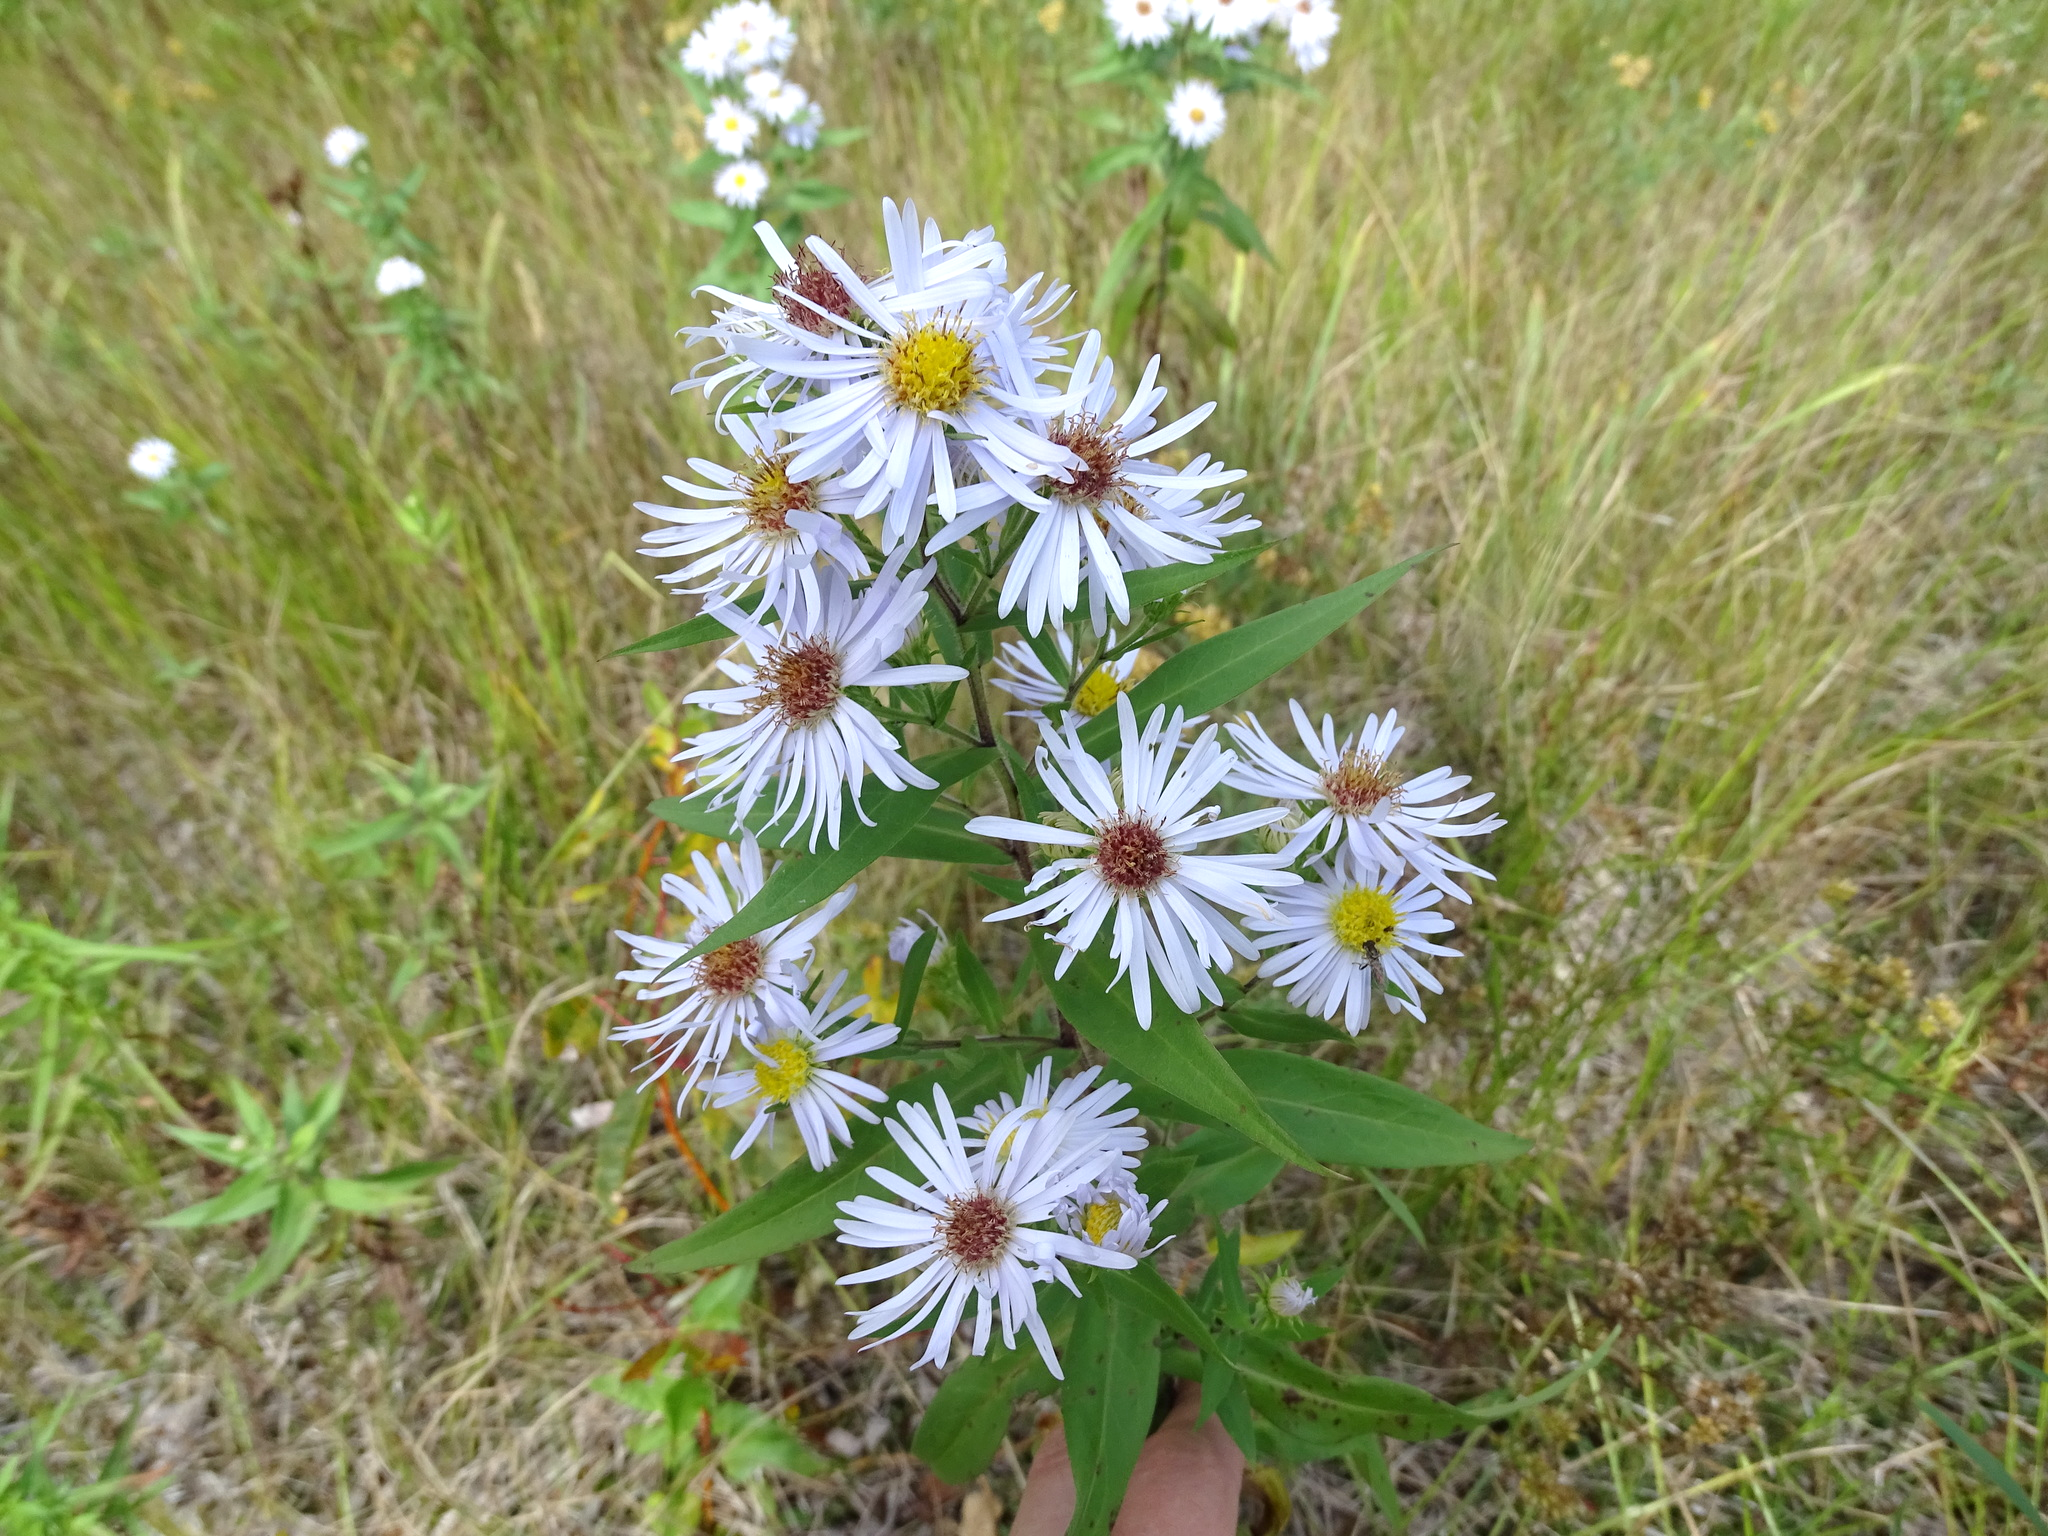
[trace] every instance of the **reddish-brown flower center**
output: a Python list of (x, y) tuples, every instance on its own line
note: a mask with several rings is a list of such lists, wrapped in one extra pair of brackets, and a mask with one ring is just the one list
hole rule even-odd
[(963, 1268), (974, 1269), (986, 1268), (998, 1260), (1007, 1250), (1016, 1222), (1009, 1206), (994, 1193), (982, 1191), (949, 1199), (937, 1225), (937, 1235), (950, 1257)]
[(776, 298), (784, 318), (794, 325), (820, 336), (831, 336), (837, 329), (827, 315), (850, 319), (857, 309), (843, 282), (807, 245), (799, 247), (793, 267), (782, 269)]
[(1094, 859), (1100, 878), (1120, 895), (1140, 895), (1152, 889), (1172, 871), (1174, 861), (1163, 834), (1153, 823), (1141, 817), (1122, 815), (1099, 830)]
[(840, 697), (840, 656), (828, 643), (812, 637), (772, 649), (757, 671), (756, 709), (775, 709), (787, 726), (801, 727), (832, 710)]
[(1120, 472), (1128, 450), (1121, 432), (1103, 425), (1095, 415), (1062, 418), (1047, 431), (1048, 439), (1074, 453), (1082, 462), (1069, 470), (1060, 494), (1093, 507), (1120, 494)]
[(741, 996), (759, 979), (763, 971), (763, 950), (757, 939), (747, 938), (711, 951), (696, 962), (696, 978), (699, 985), (718, 998), (729, 999)]
[(1401, 779), (1381, 757), (1365, 754), (1354, 749), (1344, 753), (1337, 764), (1322, 775), (1321, 786), (1331, 806), (1341, 815), (1363, 815), (1385, 800), (1399, 798)]
[(787, 472), (790, 454), (768, 455), (756, 455), (754, 468), (745, 480), (745, 495), (741, 507), (751, 526), (757, 532), (785, 533), (788, 529), (787, 516), (790, 511), (809, 511), (812, 505), (812, 487), (809, 481), (791, 481)]

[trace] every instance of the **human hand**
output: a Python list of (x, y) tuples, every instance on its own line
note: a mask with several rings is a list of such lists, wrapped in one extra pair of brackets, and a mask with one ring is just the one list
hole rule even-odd
[[(1174, 1407), (1160, 1428), (1145, 1442), (1113, 1529), (1115, 1536), (1234, 1536), (1238, 1525), (1239, 1492), (1244, 1470), (1243, 1454), (1214, 1415), (1198, 1426), (1201, 1391), (1196, 1383), (1182, 1382)], [(1033, 1460), (1011, 1536), (1063, 1536), (1075, 1506), (1075, 1490), (1063, 1427), (1048, 1431)]]

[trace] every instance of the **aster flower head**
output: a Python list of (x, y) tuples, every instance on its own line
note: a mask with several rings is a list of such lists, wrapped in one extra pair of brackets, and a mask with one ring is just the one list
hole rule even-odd
[(694, 1042), (697, 1047), (685, 1091), (707, 1067), (723, 1060), (735, 1039), (751, 1038), (767, 1026), (802, 1027), (806, 1020), (803, 969), (819, 931), (853, 899), (857, 888), (848, 886), (806, 916), (790, 919), (686, 962), (681, 958), (759, 893), (768, 876), (759, 846), (748, 834), (737, 849), (721, 844), (715, 864), (701, 852), (692, 853), (695, 882), (673, 873), (662, 876), (662, 892), (683, 905), (692, 919), (681, 940), (618, 932), (639, 967), (618, 973), (618, 980), (641, 985), (636, 997), (643, 1002), (675, 998), (674, 1007), (650, 1021), (617, 1027), (610, 1037), (623, 1042), (650, 1041), (649, 1076), (658, 1076), (674, 1068)]
[(791, 147), (807, 151), (817, 148), (824, 125), (823, 111), (814, 101), (797, 108), (783, 123), (780, 134), (783, 141)]
[(1187, 79), (1176, 85), (1165, 107), (1165, 116), (1169, 132), (1176, 142), (1188, 149), (1201, 149), (1213, 144), (1221, 135), (1227, 122), (1227, 113), (1222, 95), (1211, 82), (1200, 79)]
[(1275, 1280), (1266, 1291), (1266, 1302), (1271, 1311), (1278, 1316), (1291, 1318), (1301, 1316), (1318, 1300), (1317, 1293), (1299, 1279), (1292, 1276), (1284, 1276)]
[[(920, 237), (914, 205), (884, 200), (883, 211), (891, 269), (887, 283), (866, 281), (833, 247), (813, 236), (806, 245), (843, 288), (854, 309), (826, 336), (809, 330), (788, 338), (813, 348), (817, 359), (783, 362), (785, 370), (824, 391), (783, 414), (780, 424), (798, 443), (792, 471), (804, 475), (845, 462), (848, 485), (863, 492), (857, 515), (884, 510), (883, 549), (890, 550), (921, 533), (928, 503), (947, 521), (1011, 501), (1038, 503), (1034, 482), (1046, 472), (1072, 464), (1072, 456), (1044, 436), (1041, 424), (1060, 412), (1062, 398), (1037, 383), (1052, 355), (1033, 334), (1036, 325), (1066, 302), (1063, 286), (1040, 293), (1034, 277), (1012, 292), (1002, 287), (1003, 250), (990, 239), (943, 241), (934, 223)], [(958, 485), (948, 447), (949, 431), (967, 452), (984, 484)]]
[(1275, 895), (1273, 917), (1249, 922), (1266, 954), (1257, 973), (1285, 991), (1291, 1004), (1317, 1016), (1339, 1022), (1354, 1037), (1368, 1024), (1376, 987), (1390, 1006), (1424, 1020), (1419, 998), (1424, 990), (1441, 993), (1441, 985), (1415, 957), (1420, 954), (1456, 957), (1462, 952), (1434, 943), (1429, 936), (1450, 931), (1455, 925), (1433, 909), (1443, 895), (1424, 874), (1399, 884), (1400, 865), (1361, 859), (1346, 845), (1332, 862), (1312, 864), (1310, 881)]
[(793, 25), (764, 0), (738, 0), (713, 13), (712, 22), (724, 17), (722, 25), (729, 42), (729, 72), (741, 75), (766, 67), (779, 66), (794, 52), (796, 37)]
[(705, 459), (690, 459), (690, 467), (707, 485), (664, 476), (668, 486), (705, 506), (679, 508), (639, 501), (635, 508), (672, 526), (649, 531), (639, 553), (654, 558), (684, 558), (690, 563), (658, 578), (685, 594), (705, 597), (711, 606), (733, 602), (759, 582), (765, 609), (787, 613), (799, 596), (814, 607), (820, 599), (816, 576), (822, 560), (856, 578), (871, 574), (867, 558), (839, 521), (852, 502), (831, 480), (797, 481), (788, 474), (788, 452), (782, 448), (771, 416), (739, 416), (728, 422), (728, 432), (749, 458), (739, 468), (727, 468)]
[(1117, 1170), (1075, 1190), (1062, 1203), (1054, 1219), (1071, 1235), (1103, 1249), (1143, 1258), (1165, 1242), (1151, 1242), (1152, 1227), (1169, 1202), (1153, 1202), (1138, 1191), (1130, 1172)]
[(743, 819), (776, 780), (771, 827), (794, 809), (796, 826), (808, 823), (811, 849), (822, 831), (831, 847), (839, 847), (843, 789), (849, 791), (855, 814), (867, 822), (860, 796), (870, 771), (889, 789), (936, 786), (904, 757), (899, 743), (849, 689), (955, 682), (966, 678), (966, 669), (946, 664), (890, 665), (923, 607), (934, 567), (925, 565), (905, 578), (895, 557), (857, 600), (844, 573), (832, 565), (817, 571), (817, 601), (798, 601), (773, 625), (762, 624), (736, 606), (721, 606), (707, 610), (733, 630), (738, 642), (718, 665), (735, 686), (690, 693), (685, 701), (741, 720), (690, 739), (681, 758), (700, 758), (699, 780), (720, 790), (713, 807), (732, 805)]
[(1244, 760), (1227, 782), (1253, 795), (1302, 803), (1308, 811), (1292, 849), (1297, 854), (1321, 841), (1318, 852), (1327, 853), (1343, 840), (1362, 863), (1407, 865), (1455, 900), (1470, 899), (1451, 877), (1458, 873), (1491, 880), (1492, 874), (1442, 848), (1435, 839), (1484, 835), (1506, 825), (1498, 815), (1475, 821), (1457, 820), (1491, 802), (1493, 794), (1450, 800), (1472, 780), (1445, 767), (1405, 780), (1390, 760), (1404, 733), (1391, 709), (1384, 718), (1369, 714), (1361, 731), (1340, 740), (1328, 715), (1318, 734), (1298, 701), (1290, 701), (1290, 712), (1308, 763), (1301, 763), (1273, 740), (1257, 720), (1247, 715), (1228, 728)]
[(1191, 0), (1190, 8), (1195, 26), (1218, 40), (1227, 42), (1248, 37), (1266, 23), (1265, 0)]
[(1283, 12), (1286, 19), (1287, 45), (1298, 67), (1305, 73), (1313, 72), (1328, 61), (1331, 45), (1339, 29), (1340, 18), (1332, 0), (1283, 0)]
[(987, 916), (986, 922), (1023, 917), (1040, 926), (1060, 925), (1051, 938), (1065, 949), (1054, 972), (1061, 976), (1108, 922), (1117, 981), (1129, 978), (1138, 1022), (1149, 1029), (1152, 1015), (1151, 980), (1155, 975), (1175, 1005), (1188, 1013), (1222, 998), (1211, 971), (1258, 954), (1231, 916), (1267, 917), (1273, 909), (1258, 889), (1299, 885), (1285, 854), (1200, 852), (1203, 845), (1253, 831), (1286, 815), (1280, 807), (1223, 817), (1208, 797), (1236, 767), (1235, 755), (1219, 746), (1214, 725), (1187, 743), (1182, 712), (1156, 709), (1141, 730), (1127, 695), (1117, 698), (1121, 783), (1081, 745), (1076, 721), (1046, 730), (1034, 764), (1045, 787), (1080, 827), (1076, 830), (1001, 817), (976, 817), (967, 828), (978, 835), (1052, 846), (1064, 852), (1033, 876), (1025, 901)]
[(179, 455), (174, 445), (160, 437), (151, 436), (140, 439), (132, 445), (127, 457), (127, 466), (132, 473), (145, 481), (158, 482), (167, 477), (178, 465)]
[(728, 162), (714, 178), (712, 191), (717, 198), (731, 207), (751, 209), (758, 206), (770, 183), (770, 179), (764, 167), (752, 159), (739, 159)]
[(773, 70), (763, 69), (748, 75), (743, 82), (749, 108), (776, 124), (788, 124), (809, 104), (808, 94), (801, 85), (785, 80)]
[(322, 144), (323, 152), (330, 165), (337, 169), (346, 169), (367, 149), (369, 142), (367, 135), (349, 125), (338, 125), (327, 133)]
[(1146, 47), (1164, 43), (1171, 37), (1174, 23), (1166, 0), (1105, 0), (1105, 12), (1119, 47)]
[[(1020, 513), (1032, 521), (1002, 581), (998, 612), (1006, 616), (1021, 606), (1030, 633), (1064, 621), (1080, 604), (1085, 583), (1090, 621), (1098, 634), (1132, 618), (1125, 573), (1179, 562), (1208, 563), (1227, 536), (1259, 527), (1254, 519), (1230, 517), (1242, 498), (1233, 494), (1207, 505), (1204, 496), (1244, 478), (1244, 471), (1226, 468), (1203, 453), (1180, 470), (1146, 457), (1196, 429), (1216, 408), (1212, 401), (1163, 426), (1154, 417), (1168, 391), (1156, 382), (1161, 359), (1153, 357), (1128, 405), (1117, 413), (1114, 363), (1093, 331), (1082, 344), (1071, 373), (1068, 409), (1050, 423), (1044, 435), (1073, 461), (1041, 482), (1037, 502)], [(933, 549), (954, 541), (993, 516), (985, 511), (963, 517), (932, 540)]]
[(378, 295), (387, 298), (418, 289), (426, 283), (426, 274), (418, 264), (404, 256), (392, 256), (384, 260), (376, 270), (373, 286)]
[(850, 1337), (886, 1342), (931, 1322), (930, 1342), (914, 1365), (946, 1364), (969, 1301), (976, 1303), (970, 1354), (984, 1354), (998, 1323), (1005, 1345), (1014, 1347), (1020, 1330), (1028, 1333), (1055, 1379), (1064, 1376), (1038, 1308), (1036, 1286), (1057, 1281), (1078, 1294), (1067, 1261), (1120, 1269), (1135, 1267), (1135, 1257), (1041, 1225), (1052, 1219), (1066, 1196), (1106, 1171), (1096, 1158), (1063, 1153), (1064, 1115), (1048, 1115), (1023, 1126), (1006, 1155), (987, 1145), (969, 1152), (943, 1087), (935, 1087), (932, 1108), (910, 1103), (884, 1124), (924, 1181), (921, 1186), (877, 1165), (868, 1174), (904, 1204), (865, 1195), (840, 1203), (839, 1239), (853, 1247), (908, 1249), (893, 1260), (842, 1278), (841, 1285), (863, 1284), (919, 1271), (901, 1291), (873, 1308), (858, 1312)]
[[(1080, 682), (1069, 703), (1067, 685), (1061, 683), (1031, 645), (1022, 641), (1003, 642), (991, 681), (1030, 708), (1009, 713), (1044, 724), (1050, 710), (1059, 707), (1063, 721), (1077, 715), (1086, 721), (1108, 710), (1132, 684), (1139, 655), (1132, 651), (1092, 670)], [(1070, 677), (1078, 664), (1074, 642), (1066, 629), (1054, 629), (1052, 639)], [(1113, 633), (1108, 638), (1113, 648), (1116, 638)]]
[(1051, 1082), (1051, 1060), (1042, 1059), (1029, 1075), (1021, 1099), (1006, 1093), (983, 1103), (959, 1122), (973, 1136), (975, 1145), (992, 1144), (1000, 1156), (1008, 1155), (1022, 1126), (1048, 1116), (1064, 1118), (1065, 1129), (1060, 1155), (1099, 1157), (1108, 1170), (1135, 1169), (1148, 1141), (1134, 1106), (1115, 1107), (1130, 1091), (1130, 1084), (1113, 1080), (1094, 1087), (1102, 1070), (1098, 1065), (1061, 1081), (1056, 1088)]
[(859, 995), (841, 1004), (835, 1000), (847, 977), (841, 972), (825, 985), (801, 1022), (771, 1022), (740, 1042), (751, 1061), (704, 1081), (707, 1107), (725, 1109), (754, 1104), (754, 1117), (729, 1156), (739, 1157), (765, 1133), (772, 1144), (776, 1113), (785, 1109), (797, 1125), (812, 1167), (822, 1171), (835, 1161), (833, 1142), (851, 1146), (849, 1114), (873, 1124), (879, 1118), (860, 1101), (885, 1101), (886, 1092), (827, 1065), (891, 1046), (901, 1032), (893, 1025), (878, 1025), (857, 1019), (870, 1000)]
[(920, 909), (918, 916), (925, 920), (921, 924), (917, 918), (903, 917), (890, 930), (887, 941), (887, 952), (890, 960), (899, 965), (906, 963), (914, 947), (928, 931), (935, 937), (930, 955), (935, 959), (944, 949), (948, 941), (944, 930), (930, 914)]
[(740, 156), (750, 147), (759, 130), (759, 122), (753, 113), (729, 97), (717, 97), (712, 103), (705, 116), (704, 131), (707, 142), (721, 155)]

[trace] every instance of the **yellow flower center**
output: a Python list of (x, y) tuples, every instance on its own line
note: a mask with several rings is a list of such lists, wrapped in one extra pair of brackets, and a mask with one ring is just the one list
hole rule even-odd
[(1357, 954), (1375, 952), (1387, 946), (1394, 936), (1398, 920), (1392, 895), (1376, 888), (1352, 887), (1344, 892), (1331, 907), (1329, 920), (1332, 933), (1341, 946)]
[(1113, 1196), (1108, 1196), (1101, 1200), (1091, 1202), (1083, 1208), (1083, 1230), (1090, 1242), (1099, 1245), (1120, 1224), (1124, 1209), (1122, 1202)]
[(1092, 718), (1110, 708), (1126, 687), (1106, 670), (1098, 668), (1087, 677), (1075, 695), (1073, 706), (1079, 713)]
[(1042, 1106), (1025, 1110), (1017, 1123), (1006, 1136), (998, 1149), (998, 1157), (1007, 1158), (1018, 1135), (1023, 1129), (1026, 1123), (1043, 1117), (1046, 1111)]
[(754, 1069), (758, 1090), (764, 1101), (773, 1104), (786, 1104), (807, 1085), (813, 1071), (813, 1057), (809, 1047), (796, 1039), (784, 1037), (772, 1040), (761, 1047), (761, 1054), (768, 1059), (756, 1062)]
[(883, 359), (883, 376), (889, 392), (897, 404), (925, 413), (955, 410), (984, 385), (982, 370), (975, 357), (976, 339), (943, 323), (921, 324), (891, 343)]

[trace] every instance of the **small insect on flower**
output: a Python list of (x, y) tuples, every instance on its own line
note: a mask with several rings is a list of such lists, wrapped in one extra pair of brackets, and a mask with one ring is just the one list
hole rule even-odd
[(887, 1092), (825, 1065), (893, 1045), (900, 1032), (894, 1025), (862, 1025), (856, 1016), (870, 1000), (859, 995), (840, 1005), (835, 1000), (847, 977), (842, 971), (821, 989), (818, 1000), (802, 1023), (772, 1024), (742, 1043), (754, 1060), (704, 1082), (705, 1101), (710, 1108), (727, 1109), (751, 1102), (756, 1105), (754, 1117), (730, 1155), (739, 1158), (765, 1131), (772, 1143), (776, 1111), (786, 1108), (797, 1125), (813, 1168), (822, 1171), (834, 1162), (833, 1140), (850, 1147), (849, 1114), (873, 1124), (878, 1118), (859, 1101), (885, 1101)]
[(368, 136), (351, 126), (339, 125), (328, 132), (323, 141), (323, 152), (330, 165), (338, 169), (346, 169), (368, 148)]
[(155, 482), (163, 480), (176, 468), (179, 458), (175, 445), (160, 437), (146, 437), (133, 444), (127, 457), (127, 465), (131, 472), (144, 480)]
[(1275, 1315), (1291, 1318), (1301, 1316), (1318, 1300), (1317, 1293), (1297, 1278), (1287, 1276), (1275, 1280), (1267, 1292), (1267, 1304)]
[(966, 829), (979, 836), (1055, 846), (1071, 855), (1048, 863), (1030, 882), (1025, 902), (987, 915), (988, 923), (1023, 917), (1041, 926), (1060, 925), (1052, 941), (1064, 949), (1054, 974), (1062, 977), (1109, 922), (1118, 982), (1128, 978), (1138, 1023), (1151, 1028), (1155, 974), (1177, 1008), (1193, 1013), (1201, 1001), (1222, 1002), (1212, 971), (1257, 953), (1229, 915), (1268, 917), (1273, 909), (1256, 888), (1300, 885), (1284, 854), (1200, 853), (1202, 845), (1254, 831), (1286, 815), (1280, 807), (1223, 817), (1207, 798), (1237, 765), (1235, 755), (1219, 746), (1214, 725), (1187, 744), (1182, 711), (1157, 708), (1141, 731), (1127, 694), (1116, 700), (1122, 786), (1080, 742), (1078, 720), (1045, 731), (1034, 764), (1045, 787), (1078, 825), (1072, 829), (994, 816), (975, 818)]
[(997, 1322), (1005, 1345), (1014, 1348), (1019, 1329), (1028, 1332), (1053, 1377), (1064, 1376), (1037, 1304), (1036, 1286), (1057, 1281), (1079, 1294), (1065, 1260), (1124, 1270), (1136, 1266), (1135, 1257), (1038, 1224), (1051, 1220), (1069, 1194), (1109, 1171), (1099, 1156), (1064, 1151), (1064, 1115), (1050, 1115), (1024, 1124), (1006, 1155), (990, 1144), (970, 1154), (943, 1086), (933, 1088), (933, 1109), (911, 1103), (884, 1124), (926, 1182), (920, 1186), (877, 1164), (867, 1174), (906, 1204), (864, 1195), (839, 1204), (839, 1238), (852, 1247), (909, 1249), (898, 1258), (840, 1279), (847, 1287), (920, 1271), (906, 1287), (878, 1306), (851, 1314), (858, 1320), (849, 1337), (887, 1342), (921, 1326), (936, 1312), (929, 1343), (912, 1367), (947, 1363), (969, 1300), (977, 1303), (970, 1354), (985, 1354)]
[(752, 160), (734, 160), (721, 169), (713, 183), (713, 194), (730, 207), (751, 209), (758, 206), (770, 183), (770, 179), (764, 167)]
[(1227, 115), (1223, 98), (1215, 86), (1206, 80), (1189, 79), (1176, 86), (1165, 107), (1165, 116), (1169, 132), (1176, 142), (1188, 149), (1201, 149), (1212, 145), (1224, 131)]
[(422, 287), (426, 281), (426, 274), (418, 264), (404, 256), (394, 256), (385, 259), (378, 267), (374, 279), (375, 291), (382, 297), (390, 297)]
[(744, 154), (758, 133), (759, 123), (755, 115), (729, 98), (721, 97), (714, 100), (705, 117), (704, 130), (706, 141), (723, 156), (738, 156)]

